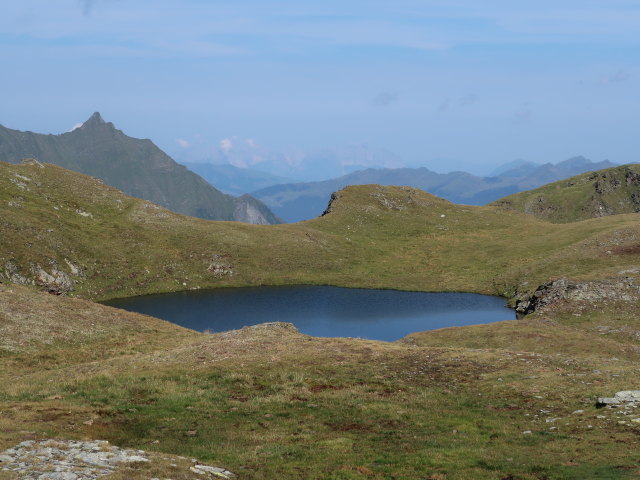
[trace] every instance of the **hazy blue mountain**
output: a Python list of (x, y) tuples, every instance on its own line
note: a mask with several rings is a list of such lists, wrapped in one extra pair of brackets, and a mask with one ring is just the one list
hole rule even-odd
[(179, 162), (190, 170), (201, 176), (213, 186), (226, 193), (233, 195), (240, 195), (274, 185), (295, 182), (290, 178), (277, 176), (267, 172), (250, 168), (241, 168), (228, 164), (214, 164), (198, 162)]
[[(398, 156), (384, 149), (362, 144), (353, 144), (329, 148), (307, 150), (296, 148), (277, 149), (264, 146), (250, 138), (228, 137), (215, 144), (203, 139), (197, 139), (190, 142), (182, 140), (181, 147), (173, 151), (174, 157), (179, 163), (192, 165), (196, 164), (229, 165), (245, 170), (259, 170), (275, 176), (298, 179), (302, 181), (320, 181), (332, 176), (337, 176), (368, 168), (396, 168), (402, 166), (402, 161)], [(212, 182), (217, 187), (222, 189), (222, 184)]]
[(521, 191), (536, 188), (542, 185), (590, 171), (599, 170), (616, 166), (617, 165), (607, 160), (597, 162), (593, 162), (581, 156), (577, 156), (556, 164), (546, 163), (535, 168), (519, 179), (518, 184)]
[(518, 159), (513, 161), (508, 162), (497, 167), (493, 170), (486, 176), (490, 177), (494, 177), (506, 175), (511, 176), (512, 172), (521, 172), (524, 174), (537, 168), (540, 164), (522, 159)]
[(488, 177), (480, 177), (464, 172), (437, 173), (425, 168), (373, 169), (361, 170), (333, 179), (316, 182), (292, 183), (272, 186), (255, 191), (251, 194), (263, 201), (281, 218), (287, 222), (296, 222), (316, 217), (324, 211), (332, 193), (348, 185), (371, 184), (412, 186), (459, 204), (482, 205), (506, 196), (589, 171), (614, 166), (610, 161), (593, 162), (582, 157), (576, 157), (554, 165), (550, 164), (538, 165), (530, 163), (518, 163), (504, 170), (498, 176)]
[(13, 130), (0, 126), (0, 161), (17, 163), (26, 157), (34, 157), (42, 162), (54, 164), (102, 179), (106, 184), (118, 188), (127, 194), (145, 199), (176, 212), (207, 219), (243, 221), (253, 223), (278, 223), (279, 219), (261, 202), (248, 196), (238, 198), (224, 194), (213, 187), (202, 178), (176, 162), (149, 140), (129, 137), (109, 123), (105, 122), (97, 111), (81, 127), (60, 135), (49, 135)]

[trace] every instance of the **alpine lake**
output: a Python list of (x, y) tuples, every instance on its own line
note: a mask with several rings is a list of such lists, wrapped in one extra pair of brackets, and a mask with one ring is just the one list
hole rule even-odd
[(345, 288), (328, 286), (263, 286), (259, 287), (225, 288), (206, 290), (196, 290), (111, 300), (103, 303), (111, 306), (156, 317), (187, 328), (203, 332), (220, 332), (268, 322), (290, 322), (302, 333), (319, 337), (349, 337), (388, 341), (397, 340), (411, 333), (448, 327), (481, 324), (516, 319), (515, 311), (506, 307), (504, 299), (500, 297), (468, 293), (439, 293)]

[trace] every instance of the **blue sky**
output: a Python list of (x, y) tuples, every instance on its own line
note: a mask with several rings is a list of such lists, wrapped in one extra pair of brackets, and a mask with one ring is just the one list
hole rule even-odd
[(498, 164), (517, 159), (554, 163), (580, 154), (596, 160), (608, 159), (622, 163), (639, 161), (640, 135), (636, 133), (640, 108), (640, 1), (608, 0), (599, 1), (399, 0), (252, 1), (179, 0), (25, 0), (4, 3), (0, 20), (0, 59), (2, 63), (0, 123), (11, 128), (61, 134), (96, 111), (130, 135), (151, 139), (168, 152), (179, 157), (183, 145), (219, 145), (224, 138), (244, 138), (271, 149), (312, 149), (362, 143), (394, 152), (408, 165), (423, 165), (440, 172), (462, 169), (483, 173)]

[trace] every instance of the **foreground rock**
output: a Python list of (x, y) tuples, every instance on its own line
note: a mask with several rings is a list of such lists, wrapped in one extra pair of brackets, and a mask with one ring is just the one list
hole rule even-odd
[[(112, 473), (122, 464), (146, 463), (151, 461), (148, 454), (141, 450), (125, 450), (111, 445), (106, 441), (79, 441), (47, 440), (38, 442), (30, 440), (23, 442), (16, 446), (0, 453), (0, 470), (11, 471), (18, 475), (18, 478), (28, 480), (93, 480)], [(197, 464), (189, 469), (203, 479), (214, 478), (228, 479), (234, 477), (232, 473), (222, 468)]]
[(630, 408), (628, 407), (636, 408), (640, 403), (640, 390), (630, 390), (626, 391), (620, 391), (615, 394), (614, 397), (600, 397), (597, 401), (597, 406), (614, 408), (619, 407)]

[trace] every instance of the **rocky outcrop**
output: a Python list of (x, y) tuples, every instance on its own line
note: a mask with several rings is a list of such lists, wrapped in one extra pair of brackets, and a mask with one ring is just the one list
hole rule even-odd
[(558, 302), (568, 300), (592, 303), (600, 301), (614, 301), (635, 302), (640, 300), (640, 287), (632, 276), (622, 276), (603, 280), (588, 282), (578, 282), (563, 278), (558, 280), (547, 282), (539, 286), (533, 294), (521, 298), (516, 301), (516, 311), (520, 316), (543, 310)]
[(53, 260), (50, 261), (50, 266), (48, 270), (37, 263), (32, 265), (24, 271), (20, 266), (10, 261), (5, 262), (3, 269), (0, 265), (0, 281), (4, 279), (12, 283), (23, 285), (33, 285), (42, 287), (50, 293), (57, 295), (67, 293), (73, 290), (77, 280), (84, 276), (83, 269), (65, 258), (65, 262), (70, 273), (65, 271)]
[(31, 280), (22, 274), (18, 266), (14, 263), (10, 261), (6, 261), (4, 267), (4, 271), (0, 273), (0, 278), (16, 284), (23, 285), (30, 285), (34, 283)]
[(330, 197), (327, 207), (320, 216), (325, 216), (329, 214), (333, 211), (334, 207), (334, 203), (338, 201), (341, 197), (340, 193), (338, 192), (333, 192)]
[(50, 273), (45, 270), (37, 263), (31, 270), (36, 285), (43, 287), (50, 293), (60, 295), (58, 294), (66, 293), (72, 290), (75, 282), (72, 279), (69, 274), (59, 269), (54, 265), (50, 268)]

